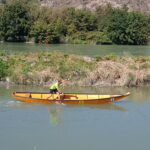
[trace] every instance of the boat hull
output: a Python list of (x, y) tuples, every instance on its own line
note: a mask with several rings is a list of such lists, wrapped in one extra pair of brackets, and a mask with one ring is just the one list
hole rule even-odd
[[(21, 101), (28, 102), (45, 103), (55, 103), (72, 104), (103, 104), (110, 103), (116, 101), (117, 101), (130, 95), (130, 93), (128, 93), (121, 95), (95, 95), (89, 94), (91, 95), (86, 94), (82, 95), (84, 94), (76, 94), (78, 96), (76, 96), (77, 98), (82, 97), (82, 99), (70, 99), (74, 96), (75, 98), (75, 94), (65, 94), (64, 95), (65, 98), (63, 99), (48, 99), (44, 98), (43, 99), (44, 95), (43, 93), (38, 93), (40, 94), (36, 96), (38, 97), (39, 95), (39, 98), (35, 98), (37, 97), (33, 95), (37, 94), (35, 93), (24, 93), (24, 96), (23, 93), (19, 92), (13, 92), (12, 94), (13, 98), (14, 98)], [(90, 100), (90, 96), (96, 97), (98, 98), (91, 98)], [(84, 100), (84, 96), (86, 97)], [(48, 94), (47, 95), (48, 97)]]

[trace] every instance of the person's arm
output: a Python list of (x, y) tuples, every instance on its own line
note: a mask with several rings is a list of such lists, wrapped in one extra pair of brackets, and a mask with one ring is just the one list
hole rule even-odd
[(60, 89), (58, 87), (57, 89), (58, 93), (62, 94), (60, 93), (62, 93)]

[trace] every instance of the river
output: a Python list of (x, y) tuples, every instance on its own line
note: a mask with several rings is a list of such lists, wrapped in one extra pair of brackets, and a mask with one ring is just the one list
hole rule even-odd
[(0, 51), (5, 51), (10, 53), (19, 52), (38, 52), (40, 51), (45, 52), (49, 51), (50, 52), (61, 52), (73, 54), (84, 55), (93, 57), (96, 56), (102, 56), (107, 55), (111, 53), (122, 56), (124, 55), (129, 56), (146, 56), (150, 55), (150, 46), (141, 46), (117, 45), (93, 45), (75, 44), (51, 44), (47, 45), (43, 44), (25, 43), (0, 43)]
[(76, 87), (62, 88), (63, 92), (79, 92), (119, 94), (120, 93), (131, 92), (130, 96), (121, 100), (110, 104), (96, 105), (73, 105), (51, 104), (37, 104), (21, 102), (16, 100), (11, 97), (11, 92), (16, 91), (33, 91), (46, 92), (48, 91), (47, 87), (21, 86), (0, 86), (0, 150), (50, 150), (48, 149), (56, 150), (104, 150), (135, 150), (150, 150), (150, 145), (149, 141), (150, 137), (150, 93), (150, 87), (130, 88), (117, 88), (105, 87), (101, 88), (97, 87), (92, 88), (90, 87), (85, 88), (81, 87)]
[[(57, 104), (49, 105), (26, 103), (15, 100), (11, 96), (11, 92), (16, 91), (35, 91), (44, 92), (48, 91), (47, 87), (21, 86), (11, 86), (7, 85), (3, 86), (1, 84), (0, 89), (0, 150), (50, 150), (48, 149), (56, 150), (109, 150), (109, 149), (114, 150), (150, 150), (150, 145), (149, 141), (150, 137), (150, 93), (150, 88), (148, 87), (131, 88), (97, 87), (75, 87), (63, 88), (64, 92), (94, 93), (111, 94), (115, 94), (131, 92), (130, 96), (117, 102), (103, 105), (65, 105)], [(21, 43), (0, 43), (0, 51), (5, 51), (10, 53), (19, 52), (26, 52), (49, 51), (62, 52), (89, 56), (93, 57), (98, 55), (103, 56), (112, 53), (119, 55), (142, 56), (150, 56), (150, 46), (136, 46), (102, 45), (76, 45), (66, 44), (52, 45)]]

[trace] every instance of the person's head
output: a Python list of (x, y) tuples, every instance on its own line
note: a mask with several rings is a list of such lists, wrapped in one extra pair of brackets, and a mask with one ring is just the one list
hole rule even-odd
[(58, 80), (58, 82), (57, 80), (58, 84), (62, 84), (62, 80)]

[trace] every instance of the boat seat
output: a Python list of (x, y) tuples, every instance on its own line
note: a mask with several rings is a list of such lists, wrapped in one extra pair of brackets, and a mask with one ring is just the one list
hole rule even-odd
[(30, 93), (28, 93), (24, 95), (26, 96), (24, 97), (32, 98), (31, 94)]

